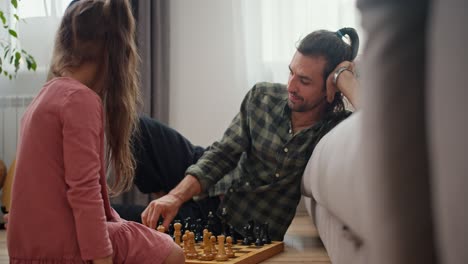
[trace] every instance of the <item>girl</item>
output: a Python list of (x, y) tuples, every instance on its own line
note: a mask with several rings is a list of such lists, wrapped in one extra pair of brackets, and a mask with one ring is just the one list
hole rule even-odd
[(82, 0), (73, 2), (66, 11), (57, 34), (48, 80), (23, 116), (18, 149), (16, 174), (13, 186), (12, 202), (8, 226), (8, 249), (11, 263), (184, 263), (184, 258), (181, 249), (166, 235), (157, 232), (137, 223), (124, 221), (110, 208), (105, 177), (106, 167), (113, 166), (116, 175), (110, 190), (114, 193), (122, 192), (133, 184), (134, 162), (130, 146), (130, 137), (135, 130), (137, 117), (136, 102), (139, 97), (137, 67), (138, 59), (134, 37), (135, 31), (134, 20), (128, 0)]

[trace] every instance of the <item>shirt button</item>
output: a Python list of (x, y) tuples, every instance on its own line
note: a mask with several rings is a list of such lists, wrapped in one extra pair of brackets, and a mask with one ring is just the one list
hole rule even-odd
[(281, 174), (277, 173), (274, 175), (278, 178), (280, 175)]
[(245, 186), (249, 186), (249, 182), (247, 182), (246, 181)]
[(289, 128), (289, 134), (293, 133), (292, 132), (291, 128), (290, 130)]
[(288, 152), (288, 148), (284, 148), (284, 152), (287, 153)]
[(231, 193), (234, 192), (234, 191), (231, 187), (229, 190)]

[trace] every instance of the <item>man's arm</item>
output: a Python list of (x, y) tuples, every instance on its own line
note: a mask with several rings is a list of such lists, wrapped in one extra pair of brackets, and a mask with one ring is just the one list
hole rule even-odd
[(201, 186), (197, 178), (191, 175), (186, 175), (186, 177), (173, 189), (166, 195), (158, 199), (152, 201), (147, 207), (142, 214), (142, 223), (147, 226), (153, 229), (157, 227), (156, 226), (160, 216), (164, 218), (163, 226), (167, 229), (170, 223), (174, 218), (176, 216), (179, 209), (182, 204), (201, 192)]
[(167, 228), (169, 224), (174, 218), (182, 204), (190, 199), (194, 196), (203, 192), (236, 167), (242, 153), (250, 147), (250, 136), (247, 119), (248, 107), (256, 90), (255, 86), (246, 96), (243, 101), (240, 111), (233, 120), (220, 141), (213, 144), (198, 161), (197, 164), (191, 166), (187, 169), (185, 178), (173, 189), (166, 195), (151, 202), (142, 214), (142, 220), (143, 224), (151, 228), (155, 228), (160, 216), (164, 218), (163, 225)]
[[(353, 106), (355, 109), (359, 109), (357, 100), (359, 84), (355, 76), (355, 70), (354, 63), (347, 61), (343, 61), (336, 67), (328, 77), (326, 82), (327, 88), (327, 98), (328, 102), (332, 102), (334, 98), (335, 93), (338, 91), (342, 92), (343, 94)], [(336, 85), (333, 81), (335, 73), (341, 68), (346, 67), (346, 70), (341, 71), (336, 79)]]

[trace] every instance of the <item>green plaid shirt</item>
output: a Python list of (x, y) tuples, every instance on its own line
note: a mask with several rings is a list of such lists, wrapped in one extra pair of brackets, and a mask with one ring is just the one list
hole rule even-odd
[(318, 140), (339, 122), (351, 113), (333, 114), (309, 128), (293, 134), (291, 129), (290, 110), (287, 104), (287, 93), (286, 86), (282, 84), (258, 83), (248, 93), (242, 103), (240, 111), (235, 117), (221, 140), (213, 144), (204, 154), (195, 165), (190, 166), (186, 172), (197, 177), (201, 184), (203, 190), (211, 195), (225, 194), (219, 209), (226, 208), (228, 213), (228, 221), (239, 233), (243, 234), (243, 227), (250, 220), (254, 220), (257, 225), (268, 221), (270, 228), (270, 237), (275, 240), (282, 240), (294, 216), (301, 194), (300, 188), (302, 175), (309, 158)]

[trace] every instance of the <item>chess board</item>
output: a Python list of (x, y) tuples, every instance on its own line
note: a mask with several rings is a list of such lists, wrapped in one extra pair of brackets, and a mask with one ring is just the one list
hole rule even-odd
[[(233, 245), (232, 248), (235, 253), (235, 257), (231, 258), (227, 261), (223, 261), (222, 263), (229, 264), (253, 264), (261, 262), (270, 258), (275, 255), (284, 251), (284, 242), (274, 241), (270, 244), (267, 244), (263, 246), (259, 247), (253, 245), (247, 246), (239, 244)], [(214, 260), (210, 261), (192, 259), (186, 259), (185, 264), (207, 264), (220, 263), (222, 262)], [(197, 246), (196, 248), (198, 253), (201, 254), (203, 250)]]

